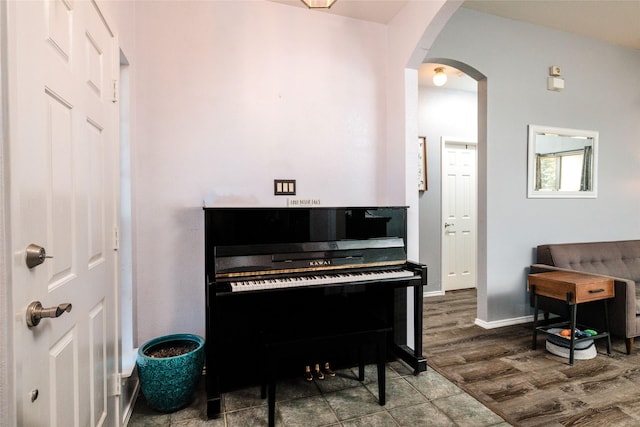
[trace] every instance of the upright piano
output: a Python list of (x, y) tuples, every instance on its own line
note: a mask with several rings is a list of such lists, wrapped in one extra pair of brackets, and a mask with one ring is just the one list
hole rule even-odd
[[(309, 325), (309, 333), (335, 318), (348, 322), (371, 318), (392, 328), (387, 347), (389, 351), (388, 360), (401, 359), (413, 368), (415, 374), (426, 370), (426, 360), (422, 355), (422, 295), (427, 276), (426, 266), (407, 261), (406, 251), (407, 207), (276, 208), (221, 208), (205, 207), (206, 351), (207, 416), (212, 417), (220, 412), (222, 393), (260, 383), (262, 366), (259, 357), (260, 332), (267, 330), (284, 335)], [(336, 369), (354, 366), (354, 355), (343, 349), (329, 349), (323, 356)], [(413, 349), (408, 345), (407, 292), (413, 292)], [(284, 374), (303, 375), (302, 366), (294, 363), (282, 368)]]

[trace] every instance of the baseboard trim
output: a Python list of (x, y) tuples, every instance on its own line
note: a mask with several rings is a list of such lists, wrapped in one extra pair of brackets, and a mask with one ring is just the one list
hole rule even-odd
[(444, 296), (446, 291), (440, 290), (437, 291), (423, 292), (423, 298), (439, 296)]
[(485, 329), (493, 329), (502, 327), (528, 323), (533, 321), (533, 315), (526, 316), (489, 322), (476, 318), (474, 324)]
[[(489, 322), (476, 318), (474, 324), (483, 328), (484, 329), (493, 329), (502, 327), (515, 325), (533, 322), (533, 314), (525, 316)], [(445, 296), (445, 290), (435, 290), (437, 291), (423, 292), (423, 298), (426, 298), (440, 296)]]
[(129, 376), (122, 379), (122, 395), (121, 393), (122, 426), (127, 426), (133, 412), (137, 398), (140, 392), (140, 384), (137, 373), (137, 368)]

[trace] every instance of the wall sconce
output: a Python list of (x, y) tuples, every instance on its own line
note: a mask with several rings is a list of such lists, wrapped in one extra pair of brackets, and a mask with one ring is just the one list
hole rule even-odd
[(561, 70), (559, 66), (551, 66), (549, 69), (549, 75), (548, 80), (547, 89), (551, 91), (561, 91), (564, 87), (564, 80), (561, 76)]
[(320, 8), (325, 8), (327, 9), (331, 7), (337, 0), (301, 0), (307, 7), (311, 9)]
[(435, 73), (433, 77), (433, 81), (434, 85), (439, 87), (444, 85), (445, 84), (447, 80), (447, 76), (444, 71), (444, 67), (439, 67), (434, 69)]

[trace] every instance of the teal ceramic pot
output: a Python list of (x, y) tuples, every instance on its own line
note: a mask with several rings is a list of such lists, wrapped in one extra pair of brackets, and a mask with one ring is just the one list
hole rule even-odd
[[(137, 364), (141, 388), (148, 404), (152, 408), (161, 412), (172, 412), (187, 405), (200, 380), (204, 363), (204, 348), (205, 340), (200, 336), (189, 334), (174, 334), (156, 338), (146, 342), (138, 349)], [(170, 349), (185, 345), (194, 348), (188, 352), (177, 356), (159, 357), (150, 357), (149, 354), (160, 352), (171, 354)]]

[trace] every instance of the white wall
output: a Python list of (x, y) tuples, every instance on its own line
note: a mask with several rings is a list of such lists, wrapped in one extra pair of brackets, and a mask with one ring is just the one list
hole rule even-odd
[[(640, 190), (640, 180), (638, 140), (640, 136), (640, 85), (637, 77), (640, 72), (640, 52), (548, 29), (459, 8), (440, 34), (428, 54), (433, 57), (455, 59), (477, 69), (487, 77), (487, 145), (478, 149), (486, 151), (486, 161), (480, 153), (479, 174), (486, 176), (486, 192), (482, 187), (480, 197), (486, 200), (486, 242), (480, 242), (481, 251), (486, 249), (487, 265), (486, 283), (479, 283), (479, 294), (486, 292), (487, 300), (479, 303), (478, 318), (488, 322), (519, 317), (530, 313), (526, 291), (526, 270), (533, 260), (533, 247), (545, 243), (632, 239), (640, 238), (640, 230), (637, 212)], [(600, 131), (598, 199), (526, 199), (527, 127), (528, 123)], [(566, 88), (560, 93), (545, 89), (550, 65), (561, 65)], [(612, 69), (614, 78), (607, 78)]]
[(273, 178), (297, 179), (297, 197), (319, 198), (324, 206), (376, 204), (377, 147), (384, 141), (385, 121), (384, 62), (385, 28), (381, 25), (333, 17), (269, 2), (237, 2), (221, 4), (217, 2), (143, 2), (138, 9), (139, 22), (136, 38), (140, 47), (138, 73), (145, 76), (137, 88), (139, 126), (135, 192), (137, 224), (138, 343), (165, 333), (190, 332), (204, 335), (203, 199), (211, 206), (285, 206), (286, 198), (273, 196)]
[[(420, 19), (411, 18), (422, 27), (405, 35), (399, 25), (391, 31), (384, 25), (350, 19), (265, 1), (197, 2), (136, 2), (136, 57), (131, 61), (138, 78), (134, 94), (137, 104), (137, 124), (133, 143), (136, 147), (134, 163), (135, 237), (138, 343), (160, 334), (185, 331), (204, 335), (203, 199), (210, 206), (285, 206), (286, 198), (273, 196), (273, 178), (297, 179), (297, 197), (320, 199), (323, 206), (404, 204), (404, 116), (389, 120), (388, 86), (403, 88), (403, 69), (408, 60), (391, 48), (404, 42), (412, 45), (404, 56), (410, 55), (442, 2), (413, 2)], [(388, 135), (388, 123), (402, 131)], [(389, 181), (399, 184), (390, 193), (386, 187)], [(387, 59), (391, 50), (395, 52), (394, 61)]]

